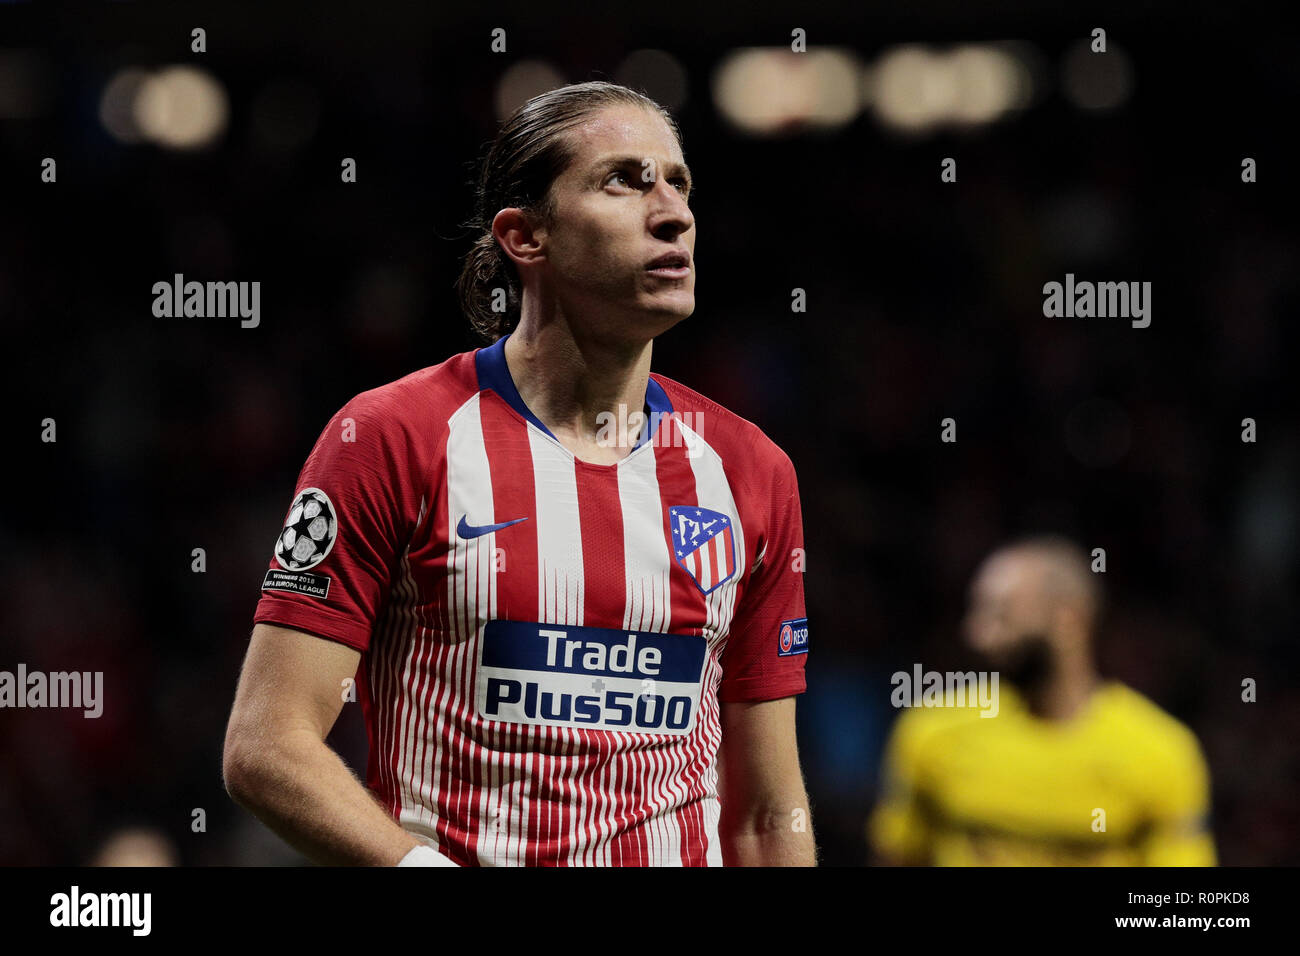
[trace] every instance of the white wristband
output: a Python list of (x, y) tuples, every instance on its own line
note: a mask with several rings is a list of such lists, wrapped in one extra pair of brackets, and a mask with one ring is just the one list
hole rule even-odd
[(433, 848), (422, 844), (413, 848), (398, 862), (397, 867), (459, 867), (456, 863)]

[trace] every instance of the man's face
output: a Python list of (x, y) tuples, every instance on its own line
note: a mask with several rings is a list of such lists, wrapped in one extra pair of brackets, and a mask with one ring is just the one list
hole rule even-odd
[(1042, 654), (1047, 648), (1043, 646), (1051, 637), (1054, 625), (1053, 607), (1045, 585), (1045, 570), (1042, 563), (1027, 555), (1011, 553), (994, 554), (982, 565), (971, 587), (969, 605), (964, 624), (968, 646), (987, 658), (997, 669), (1014, 671), (1026, 666), (1029, 656)]
[[(694, 312), (694, 218), (687, 204), (691, 180), (675, 136), (663, 118), (653, 111), (633, 106), (605, 107), (570, 133), (575, 158), (551, 186), (556, 214), (549, 228), (536, 232), (545, 243), (547, 287), (569, 316), (589, 316), (599, 323), (599, 330), (623, 337), (652, 338)], [(682, 260), (677, 268), (653, 268), (657, 259), (673, 253)]]

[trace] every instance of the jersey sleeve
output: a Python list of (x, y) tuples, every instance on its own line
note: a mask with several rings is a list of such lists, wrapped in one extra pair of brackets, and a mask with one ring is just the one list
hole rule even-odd
[(275, 624), (334, 640), (364, 652), (369, 648), (373, 626), (382, 609), (396, 567), (419, 519), (421, 462), (413, 436), (402, 426), (398, 408), (378, 390), (359, 395), (337, 412), (323, 430), (300, 473), (284, 523), (277, 536), (254, 619), (256, 623)]
[(748, 581), (741, 591), (740, 601), (722, 657), (722, 676), (718, 698), (725, 702), (753, 702), (776, 699), (803, 693), (806, 689), (805, 668), (809, 646), (804, 591), (804, 541), (799, 492), (794, 468), (788, 457), (777, 449), (778, 459), (767, 490), (759, 495), (755, 505), (761, 508), (760, 535)]
[(1151, 824), (1143, 848), (1143, 864), (1150, 866), (1216, 866), (1216, 852), (1209, 824), (1211, 797), (1208, 766), (1198, 741), (1190, 730), (1182, 727), (1166, 747), (1168, 761), (1164, 774), (1152, 776), (1158, 783), (1151, 796)]

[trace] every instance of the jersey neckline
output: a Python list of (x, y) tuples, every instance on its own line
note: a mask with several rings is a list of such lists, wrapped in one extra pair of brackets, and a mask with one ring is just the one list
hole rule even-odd
[[(505, 356), (504, 348), (509, 335), (505, 335), (490, 346), (475, 350), (475, 363), (479, 390), (492, 390), (517, 413), (568, 452), (559, 440), (524, 403), (511, 376)], [(629, 456), (651, 440), (663, 417), (673, 413), (671, 402), (662, 386), (650, 375), (647, 380), (645, 406), (649, 413), (637, 441), (629, 452)]]

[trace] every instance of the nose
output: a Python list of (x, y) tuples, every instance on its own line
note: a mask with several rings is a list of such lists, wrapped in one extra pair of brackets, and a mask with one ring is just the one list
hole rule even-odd
[(649, 227), (652, 234), (658, 239), (671, 242), (694, 226), (694, 218), (685, 198), (676, 186), (662, 178), (656, 181), (652, 194), (655, 198), (650, 215)]

